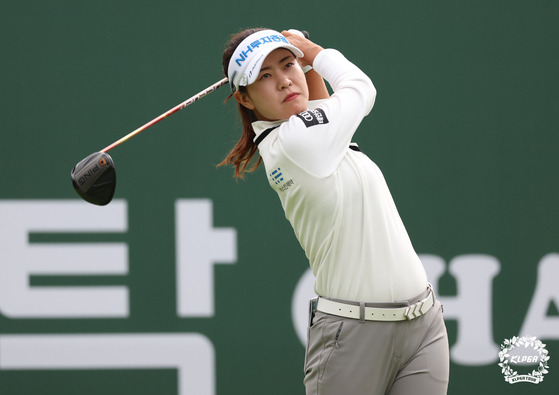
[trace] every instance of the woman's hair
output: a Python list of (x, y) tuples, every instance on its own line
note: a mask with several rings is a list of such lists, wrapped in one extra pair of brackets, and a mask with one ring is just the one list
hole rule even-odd
[[(255, 133), (252, 127), (252, 123), (258, 120), (253, 111), (245, 107), (239, 103), (237, 103), (238, 108), (241, 118), (243, 129), (241, 137), (233, 148), (225, 158), (218, 166), (229, 165), (233, 165), (235, 169), (235, 178), (244, 178), (245, 171), (252, 172), (259, 166), (262, 161), (261, 157), (247, 169), (253, 157), (257, 150), (257, 146), (254, 142)], [(228, 76), (228, 70), (229, 62), (238, 45), (247, 37), (256, 32), (265, 28), (254, 28), (244, 30), (232, 36), (223, 53), (222, 60), (222, 65), (225, 76)], [(246, 91), (246, 87), (240, 85), (239, 92), (243, 93)], [(233, 96), (232, 94), (225, 100), (227, 101)]]

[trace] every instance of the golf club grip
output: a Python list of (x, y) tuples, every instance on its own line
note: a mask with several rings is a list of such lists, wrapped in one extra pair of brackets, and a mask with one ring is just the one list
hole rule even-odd
[(310, 35), (308, 31), (302, 30), (304, 31), (301, 31), (306, 39), (310, 39)]
[(171, 115), (175, 113), (198, 100), (210, 93), (216, 90), (220, 87), (228, 83), (228, 78), (224, 78), (200, 92), (176, 106), (145, 124), (127, 135), (116, 141), (99, 152), (107, 152), (113, 148), (119, 145), (162, 120)]

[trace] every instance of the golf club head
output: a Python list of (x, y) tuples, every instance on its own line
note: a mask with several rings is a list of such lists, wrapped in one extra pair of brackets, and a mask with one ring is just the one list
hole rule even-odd
[(71, 171), (71, 177), (73, 186), (77, 193), (86, 201), (90, 203), (102, 206), (107, 204), (112, 200), (116, 186), (116, 173), (113, 160), (107, 153), (101, 152), (97, 152), (88, 156), (78, 163)]

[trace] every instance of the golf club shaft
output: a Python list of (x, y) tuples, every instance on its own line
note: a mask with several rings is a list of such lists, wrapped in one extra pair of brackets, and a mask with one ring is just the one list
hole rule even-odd
[(106, 152), (126, 141), (157, 123), (170, 115), (171, 115), (191, 104), (210, 93), (216, 90), (220, 87), (228, 83), (228, 78), (223, 78), (223, 79), (215, 83), (202, 91), (176, 106), (164, 113), (142, 126), (125, 136), (108, 146), (99, 152)]

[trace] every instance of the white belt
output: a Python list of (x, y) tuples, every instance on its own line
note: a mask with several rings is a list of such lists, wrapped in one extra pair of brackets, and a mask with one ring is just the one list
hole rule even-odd
[(338, 302), (322, 298), (318, 298), (317, 310), (325, 313), (353, 319), (373, 321), (396, 321), (411, 320), (420, 317), (429, 311), (435, 302), (434, 294), (431, 289), (428, 296), (416, 303), (407, 306), (395, 308), (390, 308), (368, 307), (365, 303), (353, 304)]

